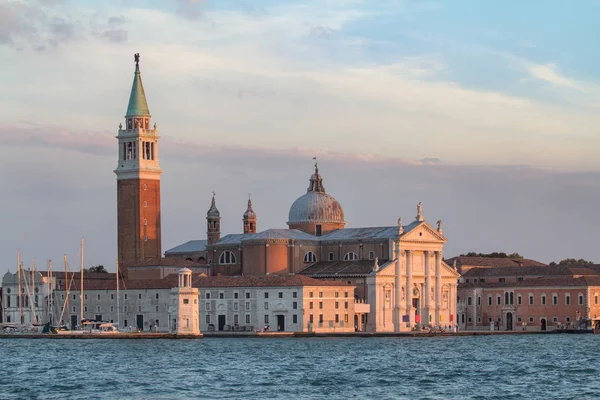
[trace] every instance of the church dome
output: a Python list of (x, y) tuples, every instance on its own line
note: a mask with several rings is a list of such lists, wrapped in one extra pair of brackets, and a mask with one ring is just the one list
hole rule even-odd
[(251, 200), (249, 198), (248, 203), (248, 207), (243, 216), (244, 220), (255, 219), (257, 218), (252, 206)]
[(343, 210), (339, 202), (332, 196), (326, 193), (322, 182), (322, 178), (318, 171), (316, 164), (315, 167), (315, 172), (310, 179), (310, 184), (307, 193), (296, 199), (290, 208), (288, 224), (290, 228), (301, 229), (312, 233), (313, 229), (303, 229), (302, 225), (329, 225), (325, 230), (331, 230), (343, 228), (345, 224)]

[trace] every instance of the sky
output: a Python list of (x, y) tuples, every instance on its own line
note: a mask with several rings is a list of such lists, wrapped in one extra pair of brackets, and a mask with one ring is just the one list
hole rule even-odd
[(400, 215), (407, 223), (415, 217), (417, 202), (422, 201), (424, 217), (433, 225), (441, 218), (447, 239), (445, 258), (468, 252), (512, 251), (543, 262), (575, 257), (600, 262), (597, 226), (600, 222), (600, 70), (596, 39), (600, 36), (600, 1), (517, 1), (317, 0), (313, 1), (141, 0), (0, 0), (0, 179), (1, 187), (0, 273), (16, 270), (17, 249), (26, 265), (62, 267), (62, 254), (67, 254), (70, 269), (78, 268), (80, 238), (85, 237), (85, 266), (101, 264), (113, 271), (116, 254), (116, 197), (117, 131), (125, 113), (134, 72), (133, 53), (140, 53), (142, 77), (152, 118), (159, 127), (161, 138), (163, 250), (206, 236), (205, 215), (215, 190), (224, 233), (240, 233), (249, 192), (258, 216), (258, 229), (285, 228), (290, 204), (306, 191), (314, 157), (318, 158), (326, 189), (342, 203), (348, 227), (394, 225)]

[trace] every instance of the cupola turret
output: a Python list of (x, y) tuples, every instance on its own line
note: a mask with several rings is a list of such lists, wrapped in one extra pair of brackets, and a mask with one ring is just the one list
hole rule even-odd
[(213, 192), (212, 200), (211, 201), (211, 205), (207, 213), (207, 240), (209, 245), (216, 243), (220, 240), (220, 213), (216, 206), (215, 193)]
[(252, 207), (252, 203), (249, 197), (247, 209), (243, 216), (243, 229), (245, 234), (251, 234), (256, 233), (256, 224), (257, 218), (255, 213)]

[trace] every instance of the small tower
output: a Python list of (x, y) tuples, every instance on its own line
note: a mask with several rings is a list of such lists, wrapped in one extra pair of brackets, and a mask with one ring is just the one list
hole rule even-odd
[(216, 207), (215, 197), (215, 193), (213, 191), (213, 195), (211, 205), (207, 213), (207, 237), (208, 245), (216, 244), (220, 239), (220, 213)]
[(125, 119), (125, 126), (119, 125), (118, 136), (118, 164), (114, 171), (117, 177), (118, 263), (126, 270), (129, 266), (151, 258), (160, 258), (162, 254), (161, 247), (160, 179), (162, 171), (159, 164), (158, 146), (159, 136), (156, 124), (151, 128), (151, 118), (142, 82), (139, 65), (139, 54), (135, 54), (135, 72)]
[(252, 207), (252, 202), (249, 196), (247, 209), (243, 216), (243, 230), (244, 234), (252, 234), (256, 233), (256, 219), (257, 221), (256, 215)]
[(174, 333), (178, 335), (193, 335), (200, 336), (199, 321), (199, 307), (198, 303), (199, 293), (198, 289), (192, 287), (192, 271), (186, 268), (184, 268), (179, 271), (178, 287), (171, 289), (171, 305), (169, 310), (172, 320), (171, 328)]

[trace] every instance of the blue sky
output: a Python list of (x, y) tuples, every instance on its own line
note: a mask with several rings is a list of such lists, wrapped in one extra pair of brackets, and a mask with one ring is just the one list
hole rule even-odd
[[(589, 246), (599, 198), (600, 55), (595, 42), (600, 35), (598, 1), (451, 1), (232, 1), (190, 0), (134, 1), (7, 0), (0, 2), (0, 59), (2, 66), (0, 100), (0, 174), (6, 194), (0, 206), (11, 211), (0, 245), (0, 262), (11, 266), (16, 248), (24, 248), (31, 257), (56, 258), (83, 235), (90, 236), (90, 262), (110, 265), (115, 253), (115, 134), (126, 108), (133, 71), (133, 53), (140, 52), (142, 73), (150, 110), (162, 133), (164, 249), (205, 234), (200, 226), (213, 189), (218, 192), (226, 231), (237, 232), (246, 193), (253, 192), (261, 227), (285, 227), (287, 207), (304, 191), (313, 155), (319, 155), (328, 187), (345, 208), (349, 226), (393, 224), (399, 214), (408, 219), (418, 201), (435, 206), (435, 218), (446, 220), (450, 255), (468, 251), (516, 250), (545, 261), (576, 256), (600, 260), (600, 254)], [(367, 179), (376, 197), (355, 193), (356, 179)], [(547, 232), (560, 221), (571, 234), (560, 239)], [(532, 235), (513, 230), (528, 215)], [(494, 222), (493, 234), (482, 234), (478, 221)], [(196, 196), (188, 205), (178, 194), (183, 192)], [(535, 213), (522, 211), (524, 206), (537, 208)]]

